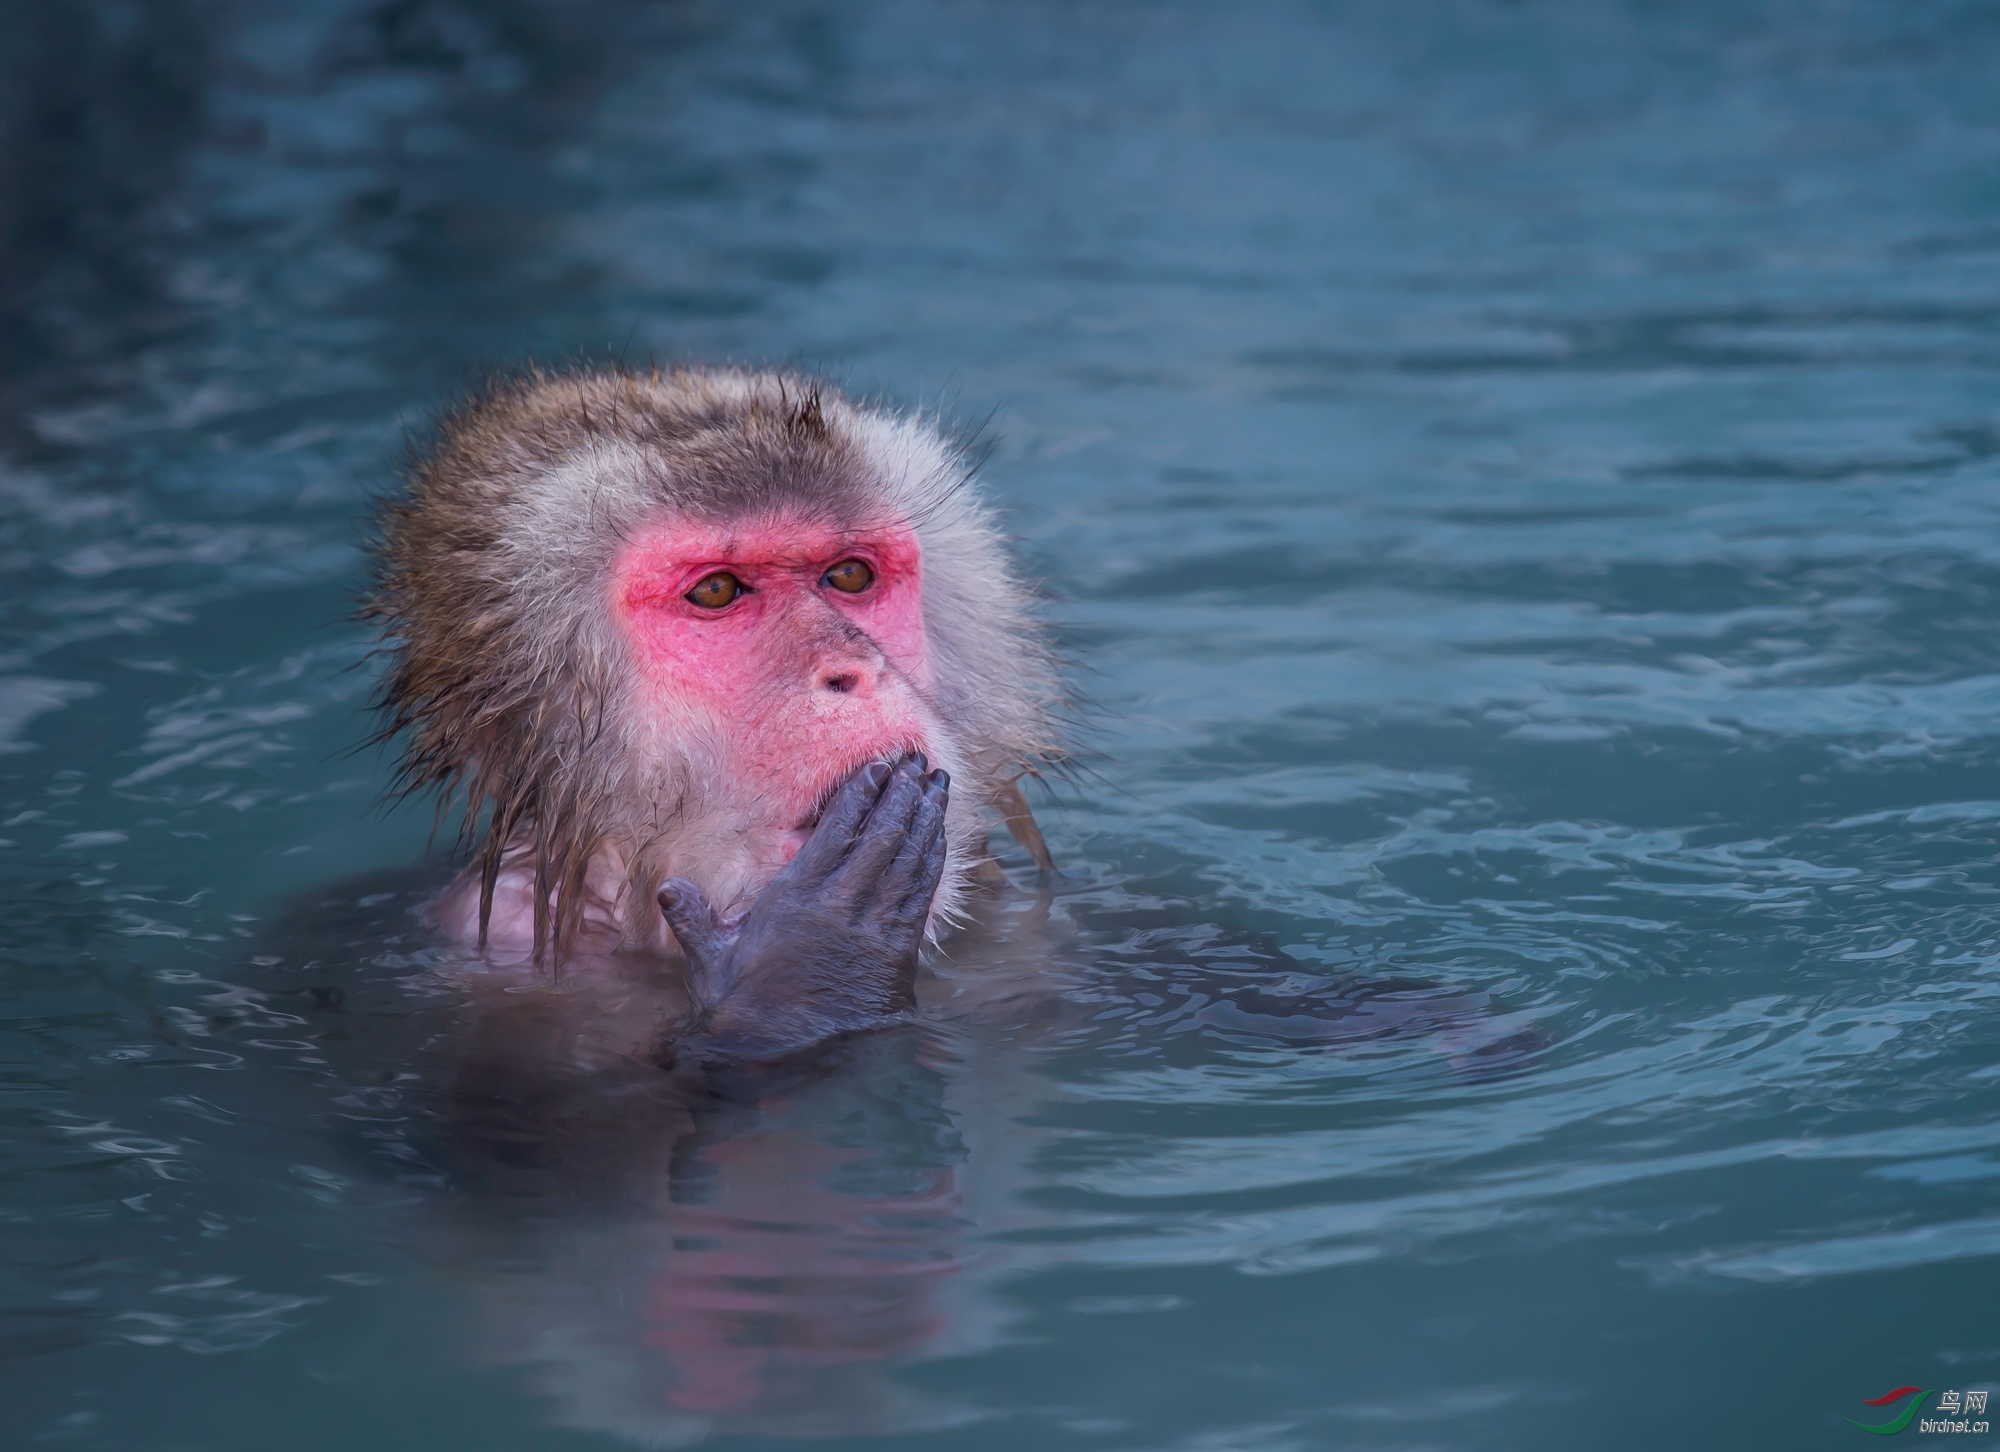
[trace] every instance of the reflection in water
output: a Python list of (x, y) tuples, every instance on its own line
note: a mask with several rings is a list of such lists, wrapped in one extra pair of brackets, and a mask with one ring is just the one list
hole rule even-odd
[(899, 1386), (888, 1371), (941, 1339), (965, 1259), (958, 1173), (965, 1154), (944, 1107), (944, 1079), (920, 1062), (914, 1033), (874, 1035), (785, 1080), (669, 1086), (652, 1079), (590, 1083), (558, 1095), (521, 1093), (521, 1064), (466, 1065), (449, 1098), (448, 1149), (455, 1193), (427, 1243), (475, 1290), (487, 1356), (528, 1366), (564, 1425), (614, 1432), (645, 1445), (681, 1445), (717, 1426), (787, 1432), (881, 1431), (940, 1424), (956, 1414)]
[(966, 1272), (999, 1263), (971, 1247), (962, 1180), (969, 1156), (958, 1127), (967, 1067), (949, 1039), (917, 1026), (838, 1042), (780, 1069), (663, 1071), (652, 1061), (660, 1033), (686, 1006), (673, 974), (647, 959), (577, 959), (557, 977), (423, 950), (411, 916), (437, 883), (400, 872), (314, 892), (266, 938), (257, 984), (237, 991), (257, 1011), (252, 1033), (279, 1011), (328, 1051), (326, 1102), (379, 1181), (385, 1173), (418, 1195), (417, 1251), (467, 1298), (474, 1360), (525, 1367), (559, 1424), (608, 1432), (643, 1446), (680, 1446), (720, 1427), (798, 1434), (908, 1429), (960, 1421), (971, 1412), (904, 1387), (893, 1372), (909, 1359), (967, 1347), (997, 1321)]

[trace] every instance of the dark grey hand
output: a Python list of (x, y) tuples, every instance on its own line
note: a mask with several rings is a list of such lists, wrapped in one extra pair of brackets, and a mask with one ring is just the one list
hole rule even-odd
[(904, 1015), (914, 1006), (914, 975), (929, 910), (943, 871), (949, 777), (916, 753), (890, 766), (875, 762), (862, 768), (839, 789), (804, 848), (768, 884), (737, 928), (725, 931), (701, 889), (684, 878), (669, 879), (659, 894), (660, 906), (689, 963), (697, 1013), (669, 1048), (674, 1057), (772, 1060), (839, 1033), (879, 1026)]

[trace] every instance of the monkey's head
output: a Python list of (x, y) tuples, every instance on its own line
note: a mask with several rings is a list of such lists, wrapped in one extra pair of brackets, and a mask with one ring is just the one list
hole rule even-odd
[(949, 920), (984, 845), (981, 807), (1010, 800), (1014, 778), (1055, 755), (1050, 716), (1060, 687), (1026, 597), (960, 455), (927, 422), (848, 402), (814, 381), (767, 372), (532, 373), (494, 385), (447, 416), (381, 518), (376, 586), (366, 612), (383, 622), (392, 661), (381, 694), (386, 736), (406, 733), (405, 788), (462, 788), (467, 833), (481, 842), (482, 928), (503, 865), (534, 866), (537, 947), (567, 948), (588, 899), (622, 904), (628, 943), (660, 941), (653, 891), (668, 876), (692, 878), (725, 913), (741, 910), (804, 841), (831, 792), (859, 766), (920, 749), (953, 777), (947, 868), (933, 918)]

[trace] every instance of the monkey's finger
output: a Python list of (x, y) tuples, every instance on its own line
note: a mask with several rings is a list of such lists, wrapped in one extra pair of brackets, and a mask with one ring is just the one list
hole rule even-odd
[(948, 842), (941, 828), (927, 844), (917, 871), (913, 888), (902, 905), (915, 931), (921, 935), (945, 871)]
[(882, 762), (869, 762), (849, 777), (823, 811), (820, 821), (786, 871), (800, 883), (817, 882), (833, 870), (844, 859), (891, 776), (893, 768)]
[(925, 911), (941, 877), (946, 850), (946, 830), (950, 777), (941, 768), (923, 780), (923, 791), (907, 834), (897, 854), (885, 872), (881, 884), (884, 895), (900, 911)]
[(909, 757), (899, 762), (837, 875), (850, 891), (863, 892), (880, 878), (904, 843), (923, 793), (920, 757)]
[(700, 974), (706, 975), (720, 959), (720, 928), (712, 906), (699, 886), (686, 878), (671, 878), (662, 885), (657, 899), (667, 922), (689, 963)]

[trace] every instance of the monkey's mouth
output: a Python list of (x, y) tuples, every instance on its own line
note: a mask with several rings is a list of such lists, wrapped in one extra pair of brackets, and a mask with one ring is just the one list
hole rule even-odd
[(825, 812), (839, 793), (858, 772), (875, 762), (892, 766), (911, 754), (926, 750), (921, 742), (911, 742), (869, 755), (840, 773), (820, 791), (812, 806), (785, 834), (802, 846), (818, 826)]
[(809, 810), (789, 829), (790, 833), (799, 835), (801, 842), (816, 830), (825, 812), (840, 789), (851, 776), (850, 772), (822, 790)]

